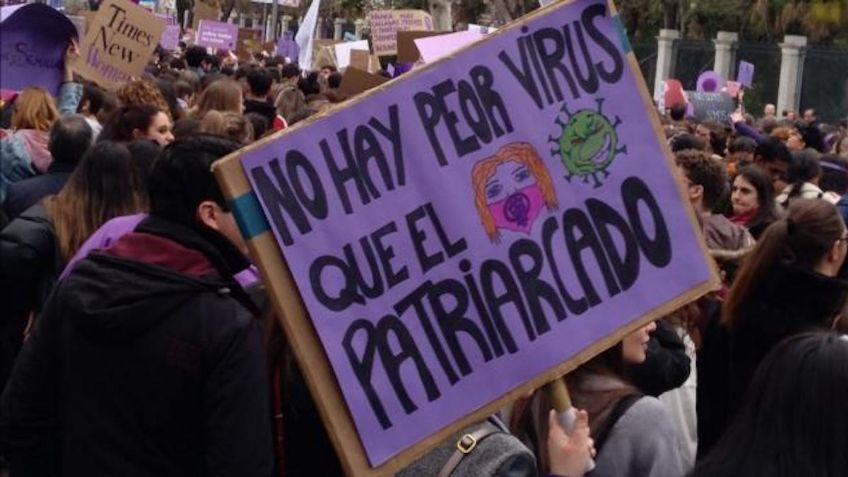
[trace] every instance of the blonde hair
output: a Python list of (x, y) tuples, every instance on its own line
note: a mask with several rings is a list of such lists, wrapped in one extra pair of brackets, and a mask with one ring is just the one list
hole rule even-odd
[(214, 110), (222, 112), (232, 112), (241, 114), (243, 105), (242, 98), (242, 89), (238, 82), (230, 79), (221, 79), (213, 82), (202, 92), (198, 98), (195, 110), (193, 112), (194, 117), (200, 119), (204, 118), (208, 112)]
[(476, 163), (472, 170), (472, 182), (475, 198), (475, 204), (481, 219), (485, 231), (491, 241), (497, 241), (499, 234), (493, 217), (488, 207), (485, 190), (486, 183), (500, 165), (512, 161), (525, 165), (536, 180), (547, 208), (551, 210), (557, 209), (558, 205), (553, 182), (543, 162), (531, 144), (524, 142), (514, 142), (503, 147), (494, 155)]
[(54, 98), (47, 91), (39, 87), (28, 87), (22, 91), (15, 101), (15, 107), (11, 122), (12, 128), (17, 130), (24, 129), (32, 129), (45, 132), (49, 130), (53, 123), (60, 117)]
[(203, 118), (199, 128), (199, 132), (229, 138), (241, 145), (246, 145), (254, 141), (254, 131), (251, 123), (241, 115), (233, 112), (222, 112), (214, 110), (208, 112)]
[(148, 80), (136, 80), (125, 84), (117, 90), (117, 97), (122, 106), (136, 106), (151, 105), (168, 115), (169, 119), (173, 120), (171, 115), (169, 106), (164, 96), (156, 84)]

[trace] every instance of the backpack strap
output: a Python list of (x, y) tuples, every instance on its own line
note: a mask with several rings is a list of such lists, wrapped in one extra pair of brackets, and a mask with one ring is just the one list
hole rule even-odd
[(627, 411), (633, 405), (645, 395), (639, 393), (634, 393), (621, 398), (615, 405), (607, 419), (598, 431), (597, 436), (594, 440), (594, 444), (597, 454), (600, 454), (601, 450), (611, 431), (617, 422)]
[(492, 427), (488, 426), (474, 432), (462, 435), (456, 444), (456, 449), (439, 473), (437, 477), (449, 477), (456, 468), (467, 455), (471, 453), (476, 446), (486, 438), (494, 434), (504, 432), (499, 426)]

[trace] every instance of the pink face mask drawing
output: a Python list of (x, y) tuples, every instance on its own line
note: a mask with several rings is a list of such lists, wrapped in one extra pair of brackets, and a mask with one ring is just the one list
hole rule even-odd
[(511, 230), (528, 234), (544, 205), (544, 201), (538, 186), (534, 183), (522, 189), (517, 190), (504, 199), (489, 204), (489, 209), (497, 228)]
[(479, 161), (472, 170), (472, 181), (475, 192), (475, 202), (485, 230), (491, 241), (498, 242), (501, 230), (506, 230), (529, 235), (543, 208), (555, 209), (557, 205), (552, 182), (547, 170), (533, 147), (526, 143), (512, 143), (503, 147), (493, 156)]

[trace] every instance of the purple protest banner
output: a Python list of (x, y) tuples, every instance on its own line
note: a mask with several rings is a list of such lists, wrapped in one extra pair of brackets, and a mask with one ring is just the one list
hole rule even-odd
[(748, 88), (752, 87), (754, 72), (755, 68), (753, 64), (744, 61), (740, 61), (738, 68), (737, 78), (737, 82)]
[(35, 3), (25, 5), (0, 8), (0, 30), (0, 88), (11, 90), (21, 90), (29, 86), (39, 86), (56, 95), (63, 79), (64, 55), (69, 41), (77, 35), (76, 27), (68, 18), (50, 6)]
[(172, 25), (177, 25), (177, 23), (176, 19), (173, 15), (165, 14), (155, 14), (159, 17), (165, 20), (167, 25), (171, 26)]
[(277, 48), (277, 55), (290, 58), (292, 61), (296, 62), (299, 57), (299, 48), (293, 37), (291, 32), (286, 32), (278, 39)]
[(163, 48), (167, 49), (172, 50), (177, 48), (180, 40), (180, 35), (181, 33), (179, 25), (167, 25), (160, 39), (160, 44)]
[[(221, 161), (214, 168), (262, 272), (263, 279), (349, 475), (387, 475), (460, 428), (566, 372), (618, 340), (636, 326), (667, 313), (707, 291), (717, 283), (693, 215), (673, 170), (673, 164), (638, 65), (604, 0), (579, 0), (546, 8), (450, 56), (424, 66), (329, 113), (304, 122)], [(552, 45), (542, 70), (533, 35), (543, 35)]]
[(238, 25), (207, 20), (201, 20), (198, 28), (196, 44), (207, 47), (230, 50), (235, 49), (239, 31)]

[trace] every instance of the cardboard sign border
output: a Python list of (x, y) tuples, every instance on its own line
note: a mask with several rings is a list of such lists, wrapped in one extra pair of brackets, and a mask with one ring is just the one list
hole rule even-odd
[[(85, 38), (79, 39), (80, 57), (74, 69), (75, 73), (84, 78), (97, 84), (107, 90), (117, 90), (122, 84), (109, 79), (100, 74), (86, 63), (86, 57), (89, 53), (89, 47), (96, 42), (96, 33), (90, 29), (95, 25), (99, 26), (97, 20), (101, 13), (106, 13), (104, 0), (99, 7), (104, 9), (96, 11), (90, 22), (87, 21)], [(151, 35), (155, 40), (147, 53), (147, 57), (134, 74), (128, 72), (121, 67), (121, 71), (131, 77), (142, 76), (149, 59), (153, 54), (167, 26), (166, 21), (140, 6), (130, 1), (118, 0), (111, 0), (117, 5), (124, 8), (128, 11), (140, 8), (149, 18), (138, 18), (149, 25), (151, 32), (158, 30), (158, 35)]]
[[(720, 281), (714, 262), (710, 259), (702, 235), (696, 234), (704, 258), (711, 268), (711, 278), (648, 312), (586, 348), (570, 359), (543, 372), (493, 401), (399, 453), (378, 467), (371, 467), (333, 372), (287, 264), (271, 230), (267, 230), (247, 241), (251, 253), (259, 268), (275, 311), (297, 360), (346, 475), (352, 477), (381, 477), (393, 475), (463, 428), (492, 414), (519, 398), (562, 376), (618, 342), (629, 333), (718, 288)], [(242, 154), (271, 142), (336, 112), (339, 108), (331, 109), (251, 145), (215, 162), (212, 168), (227, 200), (232, 200), (252, 191), (240, 159)], [(648, 113), (656, 138), (662, 149), (669, 169), (674, 170), (673, 156), (665, 140), (653, 103), (633, 52), (629, 50), (625, 55), (629, 67), (634, 74), (644, 107)], [(552, 13), (555, 9), (566, 8), (574, 0), (565, 0), (540, 9), (491, 34), (496, 35), (518, 28), (528, 21)], [(413, 72), (392, 80), (346, 103), (341, 108), (351, 107), (385, 89), (414, 76)], [(415, 71), (424, 71), (434, 68), (468, 48), (466, 47)], [(686, 211), (694, 230), (701, 228), (692, 208), (687, 206)], [(682, 181), (677, 181), (678, 196), (683, 204), (689, 203)], [(616, 16), (617, 12), (612, 0), (607, 0), (610, 16)]]

